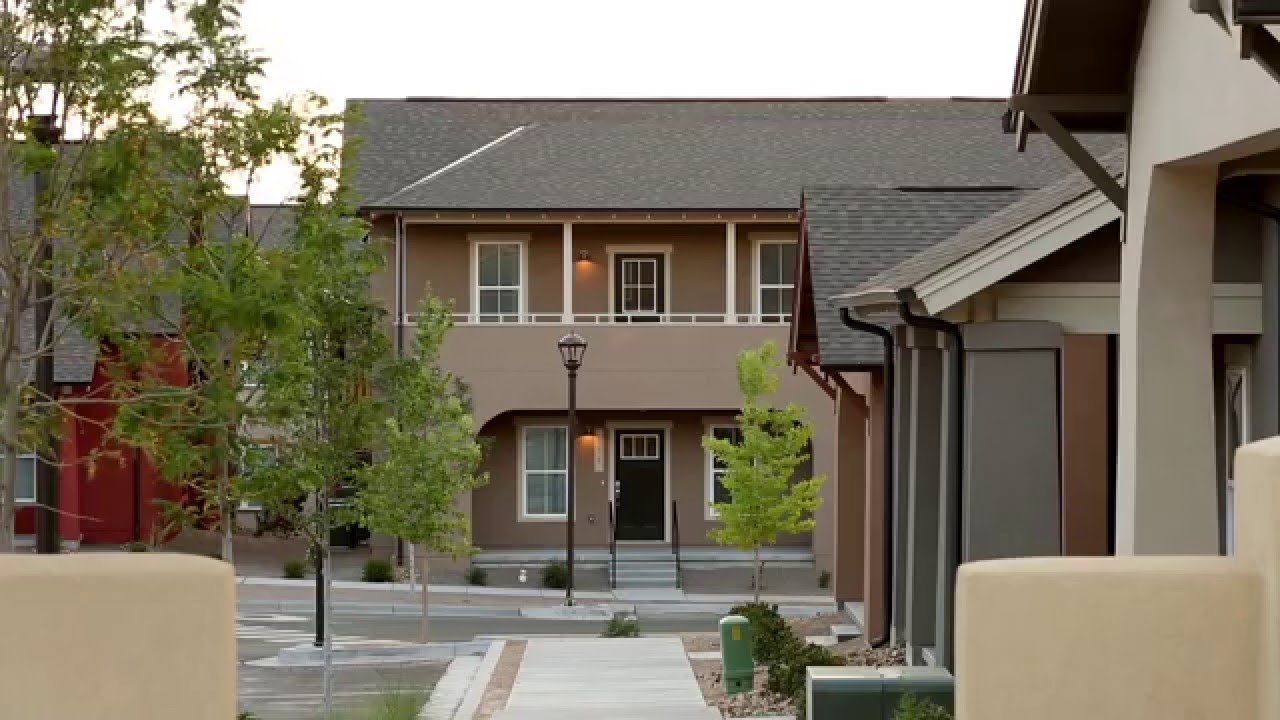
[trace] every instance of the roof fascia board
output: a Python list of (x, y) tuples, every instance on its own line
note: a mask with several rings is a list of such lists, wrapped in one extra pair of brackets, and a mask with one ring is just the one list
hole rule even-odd
[[(799, 222), (797, 210), (758, 211), (736, 210), (626, 210), (525, 210), (499, 210), (435, 210), (406, 211), (404, 222), (408, 224), (452, 224), (472, 222), (487, 224), (500, 224), (509, 223), (524, 224), (578, 222), (597, 224), (690, 223), (713, 224), (737, 223), (742, 224), (795, 224)], [(375, 214), (386, 211), (376, 209)]]
[(1026, 225), (980, 251), (914, 284), (915, 291), (928, 312), (935, 313), (973, 296), (1018, 271), (1120, 218), (1122, 213), (1099, 190), (1093, 190), (1074, 201)]

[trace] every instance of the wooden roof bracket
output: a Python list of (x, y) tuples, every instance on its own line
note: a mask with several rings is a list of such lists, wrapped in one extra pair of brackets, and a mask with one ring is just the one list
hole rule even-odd
[(789, 358), (794, 368), (799, 368), (817, 384), (828, 396), (831, 400), (835, 401), (836, 397), (836, 388), (831, 385), (827, 378), (817, 372), (811, 363), (812, 359), (803, 353), (795, 352), (789, 354)]
[(1275, 81), (1280, 82), (1280, 43), (1275, 36), (1266, 26), (1258, 25), (1246, 25), (1241, 27), (1240, 53), (1242, 58), (1255, 60)]
[(1092, 111), (1113, 107), (1120, 102), (1128, 102), (1121, 96), (1044, 96), (1022, 95), (1011, 98), (1010, 106), (1013, 110), (1022, 112), (1064, 152), (1077, 168), (1087, 176), (1097, 189), (1101, 192), (1123, 213), (1126, 208), (1127, 193), (1125, 189), (1054, 116), (1054, 112), (1071, 111)]

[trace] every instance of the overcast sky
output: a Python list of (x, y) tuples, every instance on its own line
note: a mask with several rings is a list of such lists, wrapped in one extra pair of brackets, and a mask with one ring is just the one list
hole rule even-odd
[[(472, 97), (811, 96), (1006, 96), (1009, 91), (1025, 0), (650, 0), (634, 3), (593, 0), (246, 0), (244, 22), (250, 42), (272, 59), (264, 89), (269, 97), (312, 90), (339, 102), (352, 97), (453, 96)], [(253, 192), (257, 201), (277, 201), (289, 193), (289, 176), (277, 172)]]

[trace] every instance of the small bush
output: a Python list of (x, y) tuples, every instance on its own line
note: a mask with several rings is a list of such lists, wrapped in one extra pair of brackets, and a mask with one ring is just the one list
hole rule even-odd
[(801, 646), (800, 640), (794, 635), (778, 611), (777, 605), (770, 605), (762, 603), (749, 603), (732, 607), (729, 613), (747, 618), (750, 623), (750, 629), (753, 659), (759, 665), (773, 665), (779, 658), (787, 657)]
[(468, 584), (475, 586), (486, 586), (488, 583), (488, 574), (486, 569), (482, 567), (473, 566), (468, 569), (466, 576), (466, 580)]
[(639, 621), (635, 616), (622, 613), (616, 613), (609, 621), (600, 637), (609, 638), (634, 638), (639, 637), (640, 633)]
[(903, 697), (895, 711), (894, 720), (953, 720), (953, 715), (949, 710), (927, 699), (908, 694)]
[(568, 587), (568, 569), (566, 564), (562, 561), (557, 560), (547, 563), (542, 569), (542, 587), (550, 589), (564, 589)]
[(300, 579), (305, 578), (310, 564), (304, 560), (295, 560), (287, 560), (283, 566), (283, 577), (290, 579)]
[(797, 707), (796, 717), (805, 717), (806, 668), (810, 666), (842, 666), (847, 664), (846, 659), (825, 647), (808, 644), (801, 645), (797, 642), (797, 647), (793, 648), (790, 653), (769, 666), (766, 688), (770, 691), (791, 698)]
[(148, 552), (151, 550), (150, 546), (145, 543), (138, 541), (132, 541), (122, 546), (122, 549), (131, 553)]
[(257, 716), (251, 712), (247, 711), (239, 711), (236, 716), (236, 720), (258, 720)]
[(364, 582), (377, 583), (389, 583), (394, 582), (395, 576), (394, 570), (391, 563), (380, 559), (368, 559), (363, 565), (361, 578)]
[(817, 580), (819, 588), (824, 589), (830, 588), (831, 574), (828, 570), (823, 570), (819, 575)]

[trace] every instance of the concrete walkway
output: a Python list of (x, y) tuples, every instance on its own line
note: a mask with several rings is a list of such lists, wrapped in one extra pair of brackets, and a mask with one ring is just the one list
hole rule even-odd
[(529, 641), (506, 708), (494, 716), (494, 720), (582, 720), (604, 718), (615, 720), (720, 720), (720, 711), (705, 704), (680, 638), (594, 639), (537, 639)]

